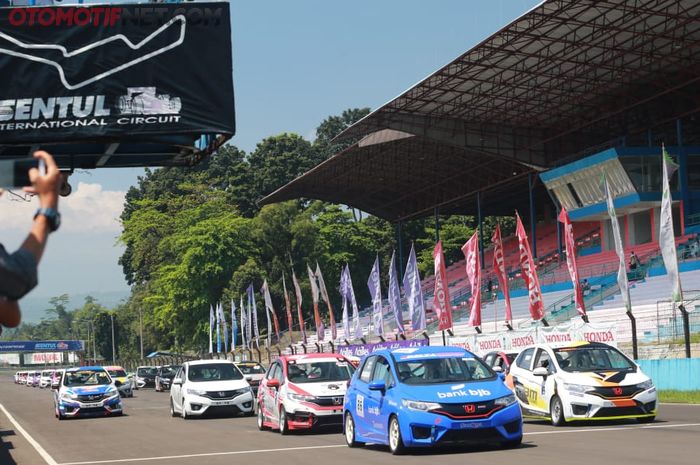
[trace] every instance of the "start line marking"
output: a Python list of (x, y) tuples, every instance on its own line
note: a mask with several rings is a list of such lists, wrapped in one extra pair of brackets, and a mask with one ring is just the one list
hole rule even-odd
[[(338, 448), (348, 448), (344, 444), (342, 445), (328, 445), (282, 448), (251, 450), (224, 452), (192, 454), (183, 455), (120, 459), (95, 461), (69, 462), (62, 463), (50, 462), (49, 465), (92, 465), (165, 460), (169, 460), (189, 458), (237, 455), (282, 452), (310, 450)], [(524, 433), (524, 436), (552, 434), (580, 433), (587, 432), (599, 432), (615, 430), (627, 430), (650, 429), (672, 428), (695, 427), (700, 426), (700, 423), (687, 423), (683, 424), (646, 425), (634, 426), (607, 427), (587, 428), (577, 428), (565, 430), (548, 431), (544, 431)]]

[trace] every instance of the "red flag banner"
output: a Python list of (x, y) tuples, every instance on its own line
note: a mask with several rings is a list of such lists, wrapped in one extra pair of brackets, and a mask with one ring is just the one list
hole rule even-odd
[(539, 281), (526, 232), (519, 216), (516, 211), (516, 231), (518, 239), (520, 256), (520, 261), (522, 276), (528, 289), (529, 299), (529, 309), (533, 320), (541, 320), (544, 316), (544, 304), (542, 298)]
[(283, 273), (283, 284), (285, 304), (288, 325), (288, 329), (290, 337), (290, 342), (293, 343), (292, 331), (293, 327), (293, 318), (290, 299), (286, 286), (285, 278)]
[(481, 325), (481, 268), (479, 252), (478, 234), (476, 231), (463, 247), (461, 248), (466, 260), (466, 271), (471, 287), (471, 303), (469, 319), (469, 325), (477, 327)]
[(497, 225), (493, 235), (492, 240), (494, 246), (493, 259), (493, 265), (499, 284), (501, 290), (504, 296), (505, 304), (505, 321), (509, 323), (512, 322), (512, 311), (509, 292), (507, 275), (506, 275), (502, 240), (501, 236), (500, 225)]
[(573, 227), (566, 208), (562, 206), (558, 219), (564, 226), (564, 235), (568, 270), (571, 278), (574, 289), (575, 303), (578, 313), (582, 316), (586, 315), (582, 285), (580, 283), (576, 260), (576, 251), (573, 231)]
[(434, 308), (437, 315), (439, 322), (438, 330), (444, 330), (452, 328), (452, 310), (449, 295), (444, 258), (441, 241), (438, 241), (433, 252), (434, 263), (435, 281), (434, 300), (433, 298)]

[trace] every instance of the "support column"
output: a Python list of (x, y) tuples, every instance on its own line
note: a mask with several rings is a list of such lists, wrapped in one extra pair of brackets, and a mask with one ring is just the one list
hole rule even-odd
[(479, 238), (480, 256), (481, 266), (481, 270), (485, 269), (484, 244), (483, 239), (484, 241), (483, 234), (483, 220), (481, 211), (480, 192), (477, 192), (477, 212), (478, 216)]
[(534, 197), (533, 193), (534, 185), (534, 179), (533, 173), (529, 173), (528, 176), (529, 198), (530, 206), (530, 232), (531, 238), (533, 259), (538, 257), (537, 250), (536, 225), (536, 215)]

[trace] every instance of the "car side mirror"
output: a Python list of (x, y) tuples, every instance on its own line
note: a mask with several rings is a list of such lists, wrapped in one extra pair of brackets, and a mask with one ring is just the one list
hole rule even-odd
[(248, 382), (250, 382), (252, 380), (252, 376), (250, 375), (244, 375), (244, 379)]
[(533, 375), (535, 376), (544, 377), (549, 376), (550, 373), (549, 372), (547, 368), (542, 367), (538, 367), (533, 370)]
[(173, 379), (173, 385), (182, 385), (183, 382), (182, 378), (181, 378), (178, 377)]
[(374, 381), (370, 382), (368, 388), (373, 391), (385, 391), (386, 389), (386, 383), (382, 380), (377, 380), (379, 381)]
[(503, 368), (500, 366), (496, 366), (492, 367), (492, 369), (494, 372), (501, 373), (503, 372)]
[(506, 380), (506, 376), (505, 373), (501, 372), (500, 373), (499, 371), (498, 376), (501, 381), (505, 381)]
[(115, 380), (114, 385), (118, 388), (122, 386), (122, 384), (119, 380)]
[(267, 387), (272, 388), (279, 388), (280, 384), (279, 380), (274, 378), (267, 380)]

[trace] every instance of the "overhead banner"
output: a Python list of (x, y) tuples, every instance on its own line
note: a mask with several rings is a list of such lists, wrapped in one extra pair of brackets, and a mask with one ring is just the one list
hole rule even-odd
[(62, 340), (58, 341), (0, 341), (0, 353), (17, 352), (45, 352), (68, 351), (80, 351), (84, 350), (84, 341), (76, 340)]
[(233, 92), (230, 18), (228, 2), (159, 4), (82, 5), (0, 8), (0, 75), (9, 77), (0, 88), (0, 139), (4, 144), (135, 139), (148, 142), (162, 141), (162, 135), (197, 135), (184, 142), (190, 144), (201, 134), (233, 134), (235, 130)]

